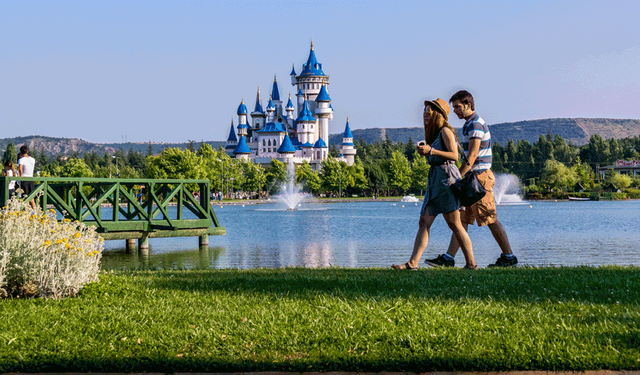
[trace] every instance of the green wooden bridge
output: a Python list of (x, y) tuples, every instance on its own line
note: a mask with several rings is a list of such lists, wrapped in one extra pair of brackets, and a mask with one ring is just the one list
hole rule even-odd
[[(139, 179), (73, 178), (43, 177), (8, 177), (0, 176), (0, 201), (4, 207), (9, 197), (9, 181), (34, 181), (36, 189), (23, 199), (27, 202), (33, 201), (44, 210), (51, 208), (56, 210), (60, 219), (66, 218), (96, 227), (96, 231), (106, 240), (123, 239), (127, 240), (127, 248), (132, 249), (137, 238), (139, 250), (149, 249), (148, 239), (156, 237), (173, 237), (198, 236), (200, 246), (208, 245), (208, 235), (223, 235), (227, 232), (220, 224), (213, 210), (210, 199), (210, 182), (206, 180)], [(196, 198), (192, 192), (197, 192)]]

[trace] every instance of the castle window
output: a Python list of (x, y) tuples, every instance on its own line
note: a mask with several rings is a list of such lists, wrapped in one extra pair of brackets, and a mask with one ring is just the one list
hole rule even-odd
[(268, 140), (268, 146), (271, 146), (271, 140)]
[(266, 142), (263, 138), (263, 146), (266, 146)]
[(317, 159), (321, 159), (321, 151), (317, 151)]

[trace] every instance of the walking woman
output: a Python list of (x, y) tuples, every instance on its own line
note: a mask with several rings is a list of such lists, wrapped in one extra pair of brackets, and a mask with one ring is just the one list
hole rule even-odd
[(419, 229), (416, 236), (412, 255), (407, 263), (399, 265), (392, 265), (393, 269), (408, 270), (416, 270), (421, 256), (428, 244), (431, 226), (438, 214), (442, 214), (445, 220), (460, 244), (466, 261), (465, 269), (477, 269), (473, 254), (471, 240), (461, 223), (459, 210), (461, 205), (450, 189), (450, 185), (461, 177), (458, 169), (455, 163), (458, 159), (457, 136), (454, 129), (447, 122), (450, 108), (447, 102), (439, 98), (432, 101), (425, 101), (423, 117), (426, 143), (418, 143), (417, 150), (419, 154), (427, 157), (430, 166), (428, 184), (419, 218)]

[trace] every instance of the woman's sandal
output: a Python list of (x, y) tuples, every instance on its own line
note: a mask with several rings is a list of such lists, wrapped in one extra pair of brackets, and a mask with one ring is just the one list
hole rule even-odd
[(399, 265), (394, 264), (390, 267), (393, 269), (402, 270), (407, 270), (416, 271), (419, 269), (416, 267), (412, 267), (407, 263)]

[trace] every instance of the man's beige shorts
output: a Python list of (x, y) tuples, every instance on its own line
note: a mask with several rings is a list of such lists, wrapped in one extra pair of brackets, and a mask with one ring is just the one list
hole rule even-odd
[(494, 175), (490, 169), (476, 175), (480, 183), (485, 189), (487, 193), (483, 198), (470, 207), (465, 207), (460, 216), (462, 223), (466, 223), (472, 225), (477, 222), (478, 227), (492, 224), (497, 221), (497, 216), (493, 191), (495, 180)]

